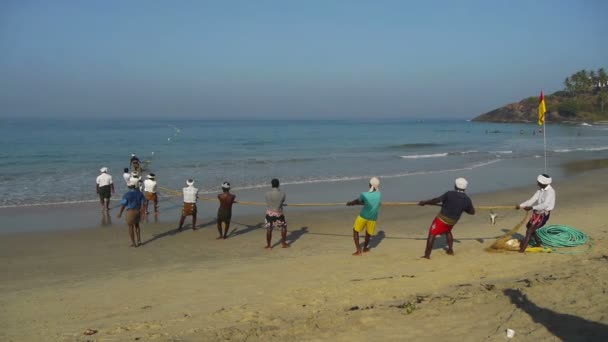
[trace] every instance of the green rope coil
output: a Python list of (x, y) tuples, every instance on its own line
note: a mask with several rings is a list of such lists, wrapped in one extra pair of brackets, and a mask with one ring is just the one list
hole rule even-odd
[[(589, 240), (588, 235), (574, 228), (563, 225), (549, 225), (541, 228), (536, 231), (543, 244), (543, 245), (555, 248), (568, 247), (577, 247), (586, 244)], [(591, 248), (590, 244), (589, 248)]]

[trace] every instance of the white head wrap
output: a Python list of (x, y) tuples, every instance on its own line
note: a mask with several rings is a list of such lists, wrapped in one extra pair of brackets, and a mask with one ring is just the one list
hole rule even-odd
[(372, 177), (369, 182), (370, 186), (369, 192), (373, 192), (374, 190), (378, 190), (380, 184), (380, 180), (376, 177)]
[(231, 187), (229, 182), (223, 182), (221, 186), (222, 189), (230, 189), (230, 187)]
[(538, 175), (537, 180), (540, 184), (544, 185), (548, 185), (551, 184), (552, 180), (552, 178), (541, 174), (542, 175)]
[(101, 171), (99, 172), (106, 173), (108, 172), (108, 168), (107, 167), (103, 167), (99, 170)]
[(188, 184), (189, 186), (194, 184), (194, 180), (190, 179), (189, 178), (186, 182), (187, 186)]
[(455, 180), (455, 185), (458, 189), (463, 190), (464, 190), (467, 188), (468, 182), (465, 178), (460, 177)]

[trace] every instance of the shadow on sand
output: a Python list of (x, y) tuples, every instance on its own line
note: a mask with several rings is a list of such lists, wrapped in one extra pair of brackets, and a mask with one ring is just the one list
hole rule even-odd
[(534, 302), (530, 301), (520, 290), (514, 289), (506, 289), (502, 292), (510, 298), (511, 302), (531, 317), (533, 321), (542, 324), (550, 332), (560, 340), (565, 341), (605, 341), (608, 334), (608, 325), (596, 322), (590, 321), (580, 317), (556, 312), (552, 310), (537, 306)]

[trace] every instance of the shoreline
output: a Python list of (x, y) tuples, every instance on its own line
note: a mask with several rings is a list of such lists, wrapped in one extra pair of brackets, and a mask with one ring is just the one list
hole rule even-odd
[[(110, 216), (106, 217), (99, 212), (99, 203), (94, 200), (83, 203), (72, 203), (68, 205), (49, 205), (0, 208), (0, 228), (0, 236), (38, 232), (54, 232), (74, 230), (86, 230), (124, 226), (124, 220), (117, 217), (119, 198), (111, 202)], [(336, 202), (352, 200), (363, 189), (355, 185), (367, 181), (346, 181), (334, 184), (330, 195), (317, 184), (303, 184), (285, 186), (288, 197), (287, 203), (310, 202), (310, 198), (317, 198), (314, 193), (324, 193), (327, 199), (319, 202)], [(414, 202), (435, 196), (451, 188), (451, 174), (441, 175), (441, 184), (435, 184), (432, 174), (422, 178), (430, 185), (429, 190), (422, 193), (406, 193), (405, 199), (400, 196), (400, 180), (390, 179), (382, 180), (383, 202)], [(559, 165), (563, 177), (553, 177), (556, 182), (569, 182), (589, 173), (599, 172), (608, 166), (608, 159), (603, 158), (565, 162)], [(161, 191), (160, 204), (161, 213), (157, 219), (151, 213), (143, 226), (150, 224), (171, 226), (176, 225), (179, 219), (181, 207), (180, 198), (174, 196), (164, 197)], [(213, 200), (216, 194), (203, 194), (202, 197), (213, 198), (209, 201), (199, 200), (198, 224), (216, 219), (217, 201)], [(263, 206), (240, 205), (236, 203), (232, 213), (236, 220), (254, 220), (263, 218)], [(474, 191), (474, 184), (468, 192), (474, 200), (478, 197), (486, 199), (490, 194), (520, 190), (528, 186), (504, 186), (498, 180), (494, 189), (489, 191)], [(305, 212), (314, 215), (334, 210), (345, 210), (341, 206), (325, 207), (292, 207), (286, 206), (286, 214)], [(246, 201), (263, 202), (263, 195), (267, 188), (258, 188), (236, 192), (237, 200)], [(474, 177), (484, 174), (484, 170), (479, 170), (469, 176)], [(529, 184), (533, 183), (535, 179), (531, 178)], [(485, 202), (480, 205), (491, 205)], [(393, 191), (384, 191), (389, 188)]]

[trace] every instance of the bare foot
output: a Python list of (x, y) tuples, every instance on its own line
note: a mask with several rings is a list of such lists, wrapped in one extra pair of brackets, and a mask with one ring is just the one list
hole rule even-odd
[(361, 251), (357, 251), (352, 254), (354, 256), (361, 256), (362, 255)]
[(363, 253), (366, 253), (370, 251), (370, 248), (366, 247), (364, 248), (363, 249)]
[(288, 248), (291, 246), (288, 244), (283, 242), (282, 244), (282, 248)]
[(225, 235), (224, 234), (223, 239), (227, 239), (227, 236)]
[(268, 245), (264, 247), (265, 249), (270, 250), (273, 248), (269, 245)]
[(421, 258), (425, 258), (430, 260), (430, 256), (423, 255), (425, 256), (421, 256)]
[(455, 254), (453, 250), (448, 249), (447, 251), (446, 249), (446, 253), (449, 255), (454, 256)]
[(197, 229), (194, 227), (192, 227), (192, 230), (195, 231)]

